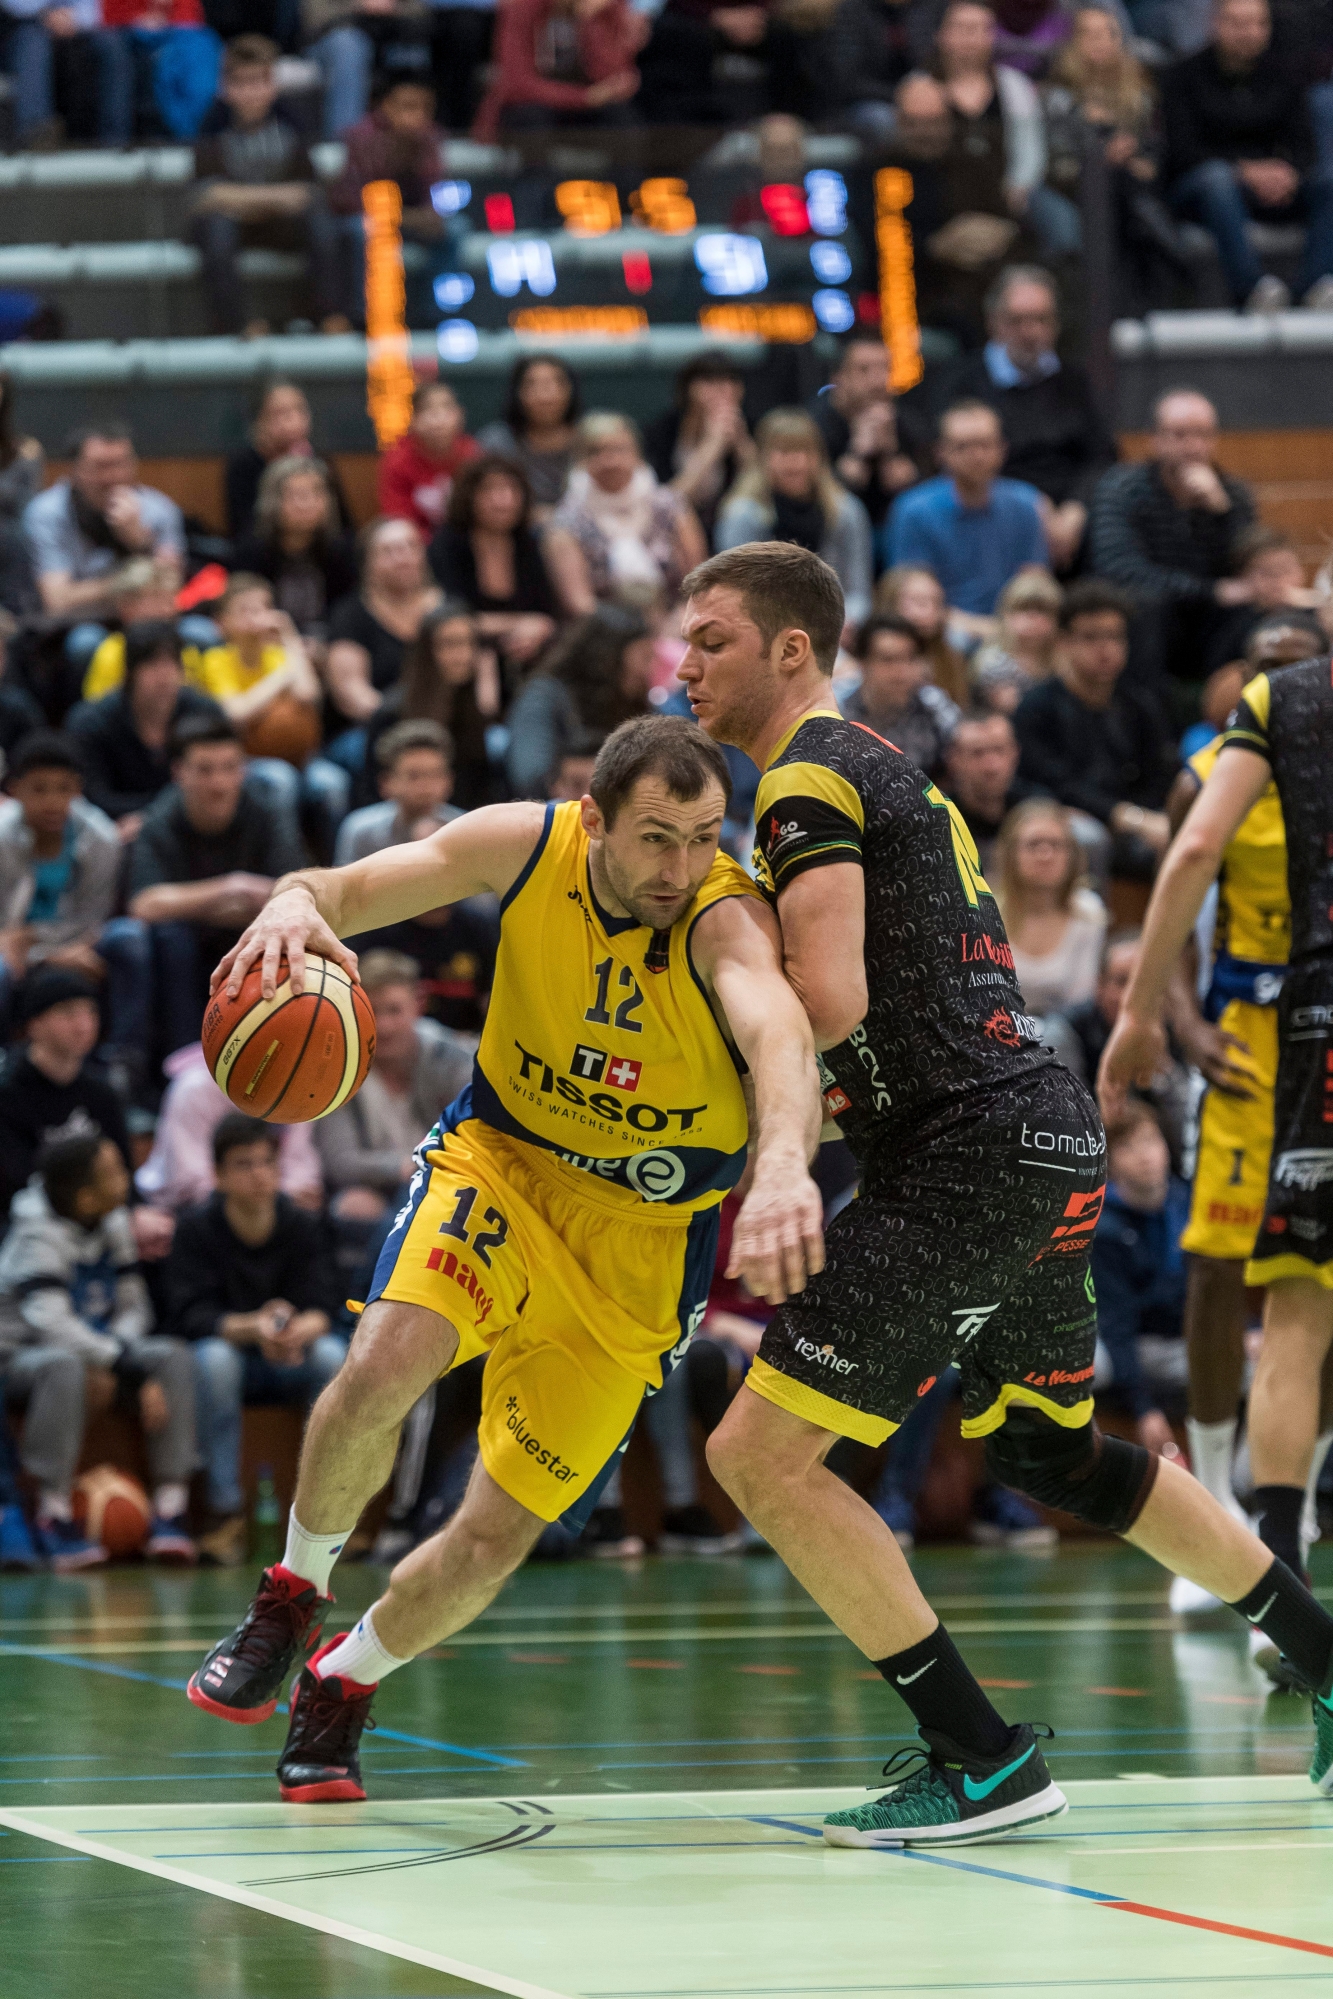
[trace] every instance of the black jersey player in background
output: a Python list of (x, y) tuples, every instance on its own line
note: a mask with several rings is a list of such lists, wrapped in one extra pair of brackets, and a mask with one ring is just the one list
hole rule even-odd
[(1165, 1040), (1160, 1023), (1165, 988), (1230, 838), (1273, 778), (1285, 823), (1292, 935), (1289, 962), (1278, 1003), (1278, 1062), (1274, 1101), (1274, 1132), (1264, 1217), (1244, 1273), (1246, 1284), (1266, 1287), (1263, 1349), (1248, 1403), (1247, 1425), (1261, 1539), (1294, 1569), (1300, 1566), (1299, 1526), (1304, 1490), (1318, 1428), (1321, 1369), (1333, 1339), (1333, 669), (1325, 656), (1252, 679), (1228, 725), (1218, 757), (1161, 870), (1145, 922), (1141, 953), (1117, 1026), (1104, 1053), (1098, 1084), (1111, 1111), (1128, 1085), (1159, 1065)]
[[(815, 1599), (905, 1699), (925, 1741), (886, 1796), (825, 1822), (832, 1844), (895, 1845), (990, 1838), (1064, 1810), (1031, 1725), (1004, 1722), (929, 1608), (887, 1526), (822, 1463), (837, 1435), (881, 1442), (951, 1361), (962, 1372), (965, 1434), (985, 1438), (991, 1476), (1127, 1539), (1249, 1616), (1322, 1688), (1333, 1658), (1333, 1620), (1286, 1567), (1183, 1470), (1096, 1428), (1091, 1393), (1095, 1324), (1087, 1255), (1103, 1186), (1104, 1138), (1092, 1098), (1041, 1044), (1023, 1011), (1002, 922), (962, 817), (904, 754), (835, 711), (828, 686), (845, 614), (836, 575), (818, 558), (792, 545), (751, 544), (710, 559), (686, 580), (688, 651), (680, 670), (697, 717), (710, 736), (748, 751), (763, 772), (756, 805), (758, 878), (781, 918), (785, 970), (812, 1020), (829, 1119), (858, 1159), (861, 1195), (829, 1227), (826, 1268), (770, 1320), (754, 1368), (708, 1447), (717, 1476)], [(1333, 1710), (1318, 1700), (1313, 1780), (1333, 1790)]]

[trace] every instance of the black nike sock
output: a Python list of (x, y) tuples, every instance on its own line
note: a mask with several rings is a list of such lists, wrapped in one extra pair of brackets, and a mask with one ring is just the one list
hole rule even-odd
[(1326, 1685), (1333, 1660), (1333, 1617), (1310, 1593), (1286, 1563), (1276, 1558), (1257, 1584), (1232, 1607), (1274, 1641), (1317, 1691)]
[(877, 1670), (900, 1695), (919, 1724), (942, 1732), (962, 1747), (984, 1757), (995, 1757), (1007, 1747), (1011, 1731), (975, 1679), (944, 1627), (940, 1624), (927, 1638), (889, 1658), (874, 1662)]
[(1275, 1484), (1256, 1487), (1254, 1494), (1254, 1506), (1257, 1519), (1256, 1530), (1264, 1544), (1275, 1557), (1299, 1576), (1303, 1568), (1300, 1551), (1299, 1526), (1304, 1497), (1303, 1488), (1296, 1486)]

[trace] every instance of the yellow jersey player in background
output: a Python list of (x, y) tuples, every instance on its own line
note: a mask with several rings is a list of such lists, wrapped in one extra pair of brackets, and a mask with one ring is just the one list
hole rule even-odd
[(215, 976), (235, 986), (256, 960), (271, 992), (284, 953), (297, 982), (308, 948), (356, 968), (339, 940), (488, 890), (501, 896), (501, 938), (492, 997), (471, 1083), (421, 1146), (409, 1197), (385, 1244), (345, 1367), (310, 1413), (283, 1562), (266, 1571), (244, 1623), (211, 1652), (189, 1684), (194, 1703), (235, 1722), (271, 1715), (288, 1669), (319, 1634), (332, 1566), (366, 1502), (389, 1477), (402, 1419), (430, 1381), (486, 1351), (478, 1464), (459, 1512), (395, 1568), (388, 1591), (351, 1632), (312, 1655), (293, 1686), (289, 1739), (278, 1769), (286, 1801), (361, 1799), (357, 1747), (379, 1679), (476, 1618), (554, 1518), (580, 1527), (625, 1445), (644, 1394), (660, 1387), (702, 1318), (715, 1261), (720, 1203), (741, 1177), (753, 1135), (753, 1179), (733, 1236), (732, 1264), (755, 1292), (779, 1301), (822, 1265), (821, 1202), (807, 1170), (822, 1120), (811, 1030), (781, 971), (778, 927), (743, 870), (716, 850), (730, 787), (722, 752), (683, 718), (651, 718), (624, 724), (599, 752), (588, 798), (559, 805), (511, 804), (472, 811), (425, 841), (389, 848), (347, 868), (288, 876)]
[[(1197, 1113), (1190, 1221), (1181, 1242), (1190, 1257), (1185, 1323), (1189, 1362), (1189, 1444), (1193, 1472), (1224, 1506), (1239, 1513), (1230, 1482), (1244, 1369), (1245, 1267), (1263, 1217), (1273, 1135), (1273, 1100), (1278, 1058), (1277, 1004), (1290, 953), (1291, 921), (1285, 828), (1276, 785), (1271, 780), (1226, 846), (1219, 878), (1211, 957), (1202, 1011), (1187, 957), (1174, 984), (1172, 1015), (1177, 1036), (1205, 1085)], [(1247, 647), (1246, 681), (1261, 671), (1274, 673), (1308, 656), (1312, 633), (1274, 613)], [(1190, 758), (1167, 805), (1176, 831), (1215, 765), (1223, 742), (1220, 736)], [(1169, 1601), (1176, 1612), (1216, 1609), (1218, 1601), (1184, 1578), (1175, 1579)], [(1333, 1433), (1321, 1430), (1307, 1486), (1303, 1542), (1315, 1539), (1313, 1494)]]

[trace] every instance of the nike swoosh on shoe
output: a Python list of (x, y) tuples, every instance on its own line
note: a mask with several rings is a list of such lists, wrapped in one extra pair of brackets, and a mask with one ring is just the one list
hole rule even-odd
[(1009, 1777), (1021, 1768), (1035, 1752), (1036, 1745), (1032, 1744), (1014, 1761), (980, 1783), (975, 1782), (969, 1773), (964, 1775), (963, 1786), (965, 1795), (970, 1802), (982, 1801), (993, 1792)]

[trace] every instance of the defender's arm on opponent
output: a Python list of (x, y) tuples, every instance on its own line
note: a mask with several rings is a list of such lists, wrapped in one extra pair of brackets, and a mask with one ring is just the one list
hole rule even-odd
[(1166, 1057), (1166, 1039), (1161, 1017), (1177, 960), (1190, 935), (1208, 889), (1218, 874), (1226, 845), (1267, 786), (1271, 773), (1268, 760), (1252, 748), (1224, 747), (1159, 871), (1145, 920), (1139, 960), (1098, 1072), (1098, 1093), (1104, 1116), (1109, 1120), (1119, 1113), (1131, 1083), (1148, 1084)]
[(864, 1019), (869, 1006), (864, 954), (865, 918), (864, 873), (859, 863), (838, 862), (792, 876), (779, 890), (777, 905), (782, 934), (783, 968), (809, 1019), (817, 1049), (837, 1047)]
[(822, 1201), (807, 1169), (820, 1140), (821, 1104), (810, 1024), (781, 969), (779, 927), (768, 908), (749, 897), (734, 897), (712, 904), (693, 926), (691, 956), (748, 1067), (754, 1090), (753, 1175), (733, 1233), (729, 1275), (742, 1275), (750, 1289), (775, 1304), (804, 1287), (807, 1276), (823, 1268)]
[(340, 942), (341, 938), (390, 925), (484, 892), (506, 895), (530, 858), (541, 832), (545, 807), (532, 802), (479, 807), (422, 841), (401, 843), (343, 868), (302, 870), (281, 878), (266, 906), (213, 973), (212, 989), (224, 982), (234, 998), (249, 967), (262, 959), (262, 992), (272, 998), (282, 957), (287, 956), (293, 991), (302, 992), (307, 950), (329, 958), (355, 977), (357, 956)]

